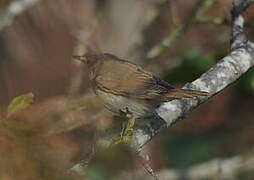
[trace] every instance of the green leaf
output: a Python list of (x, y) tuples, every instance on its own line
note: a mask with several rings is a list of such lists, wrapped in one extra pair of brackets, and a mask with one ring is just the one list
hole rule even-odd
[(134, 127), (136, 119), (135, 118), (132, 114), (126, 114), (127, 118), (126, 116), (127, 119), (123, 122), (122, 126), (122, 130), (121, 130), (120, 134), (112, 138), (112, 140), (110, 146), (112, 146), (122, 143), (127, 144), (131, 144), (132, 140), (132, 136), (134, 131)]
[(8, 106), (8, 111), (7, 116), (9, 116), (26, 108), (32, 103), (33, 103), (34, 94), (30, 92), (31, 93), (29, 93), (16, 97), (13, 99), (12, 100)]

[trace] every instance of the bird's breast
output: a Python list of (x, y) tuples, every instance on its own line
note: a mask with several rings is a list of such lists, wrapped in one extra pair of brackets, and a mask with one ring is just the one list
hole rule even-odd
[(120, 114), (120, 110), (125, 110), (126, 108), (127, 107), (130, 112), (136, 117), (141, 117), (150, 115), (154, 113), (154, 108), (152, 104), (150, 104), (143, 100), (129, 98), (124, 96), (121, 96), (117, 95), (102, 91), (103, 90), (96, 89), (96, 93), (98, 97), (102, 100), (102, 102), (105, 106), (108, 109), (114, 113), (118, 115)]

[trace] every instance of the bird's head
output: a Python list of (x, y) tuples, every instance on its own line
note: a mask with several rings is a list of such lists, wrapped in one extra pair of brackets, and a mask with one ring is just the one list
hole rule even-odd
[(100, 60), (102, 56), (102, 54), (100, 54), (93, 52), (87, 52), (86, 54), (82, 55), (73, 55), (72, 57), (76, 60), (78, 60), (90, 66), (92, 66)]

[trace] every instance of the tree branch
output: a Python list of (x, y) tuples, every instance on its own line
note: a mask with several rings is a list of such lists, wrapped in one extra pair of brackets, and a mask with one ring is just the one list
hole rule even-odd
[(40, 1), (41, 0), (12, 0), (7, 7), (0, 11), (0, 31), (4, 29), (6, 27), (10, 25), (15, 17), (19, 15), (33, 5)]
[[(223, 58), (216, 64), (200, 77), (191, 83), (185, 85), (184, 88), (196, 90), (200, 90), (210, 92), (211, 96), (214, 95), (222, 90), (232, 83), (234, 82), (250, 68), (254, 65), (254, 44), (251, 42), (246, 40), (243, 30), (244, 20), (242, 14), (247, 7), (250, 1), (246, 0), (235, 0), (233, 5), (232, 14), (232, 26), (231, 47), (231, 51), (228, 55)], [(203, 103), (210, 98), (198, 97), (200, 98), (184, 99), (176, 100), (165, 103), (155, 110), (159, 116), (149, 118), (149, 123), (139, 125), (134, 134), (135, 140), (135, 147), (139, 149), (156, 135), (164, 129), (170, 126), (178, 120), (182, 119), (185, 115), (202, 103)], [(148, 118), (147, 118), (142, 122), (147, 122)]]
[[(234, 3), (234, 7), (232, 11), (232, 27), (231, 50), (228, 55), (223, 58), (216, 64), (206, 72), (202, 76), (191, 83), (186, 84), (183, 88), (189, 89), (206, 91), (210, 93), (212, 96), (221, 91), (229, 85), (234, 82), (249, 69), (254, 65), (254, 43), (247, 41), (244, 35), (243, 31), (244, 19), (242, 15), (241, 15), (246, 8), (249, 3), (238, 4)], [(207, 101), (210, 98), (204, 97), (196, 97), (198, 98), (186, 99), (174, 100), (163, 104), (156, 109), (157, 115), (152, 117), (137, 120), (136, 128), (133, 135), (134, 141), (133, 145), (136, 150), (140, 151), (142, 147), (156, 135), (166, 128), (169, 127), (177, 121), (181, 119), (188, 113), (201, 104)], [(103, 140), (99, 144), (107, 146), (110, 141), (112, 134), (104, 134), (103, 138), (98, 140)], [(72, 168), (74, 170), (81, 173), (84, 171), (82, 164), (78, 164)], [(235, 2), (246, 2), (246, 0), (235, 0)]]

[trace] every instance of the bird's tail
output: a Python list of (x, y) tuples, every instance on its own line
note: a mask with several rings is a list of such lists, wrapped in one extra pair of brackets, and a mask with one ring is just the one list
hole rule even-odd
[(169, 100), (184, 98), (191, 98), (199, 96), (209, 96), (209, 93), (207, 92), (193, 90), (179, 89), (174, 89), (172, 90), (165, 95)]

